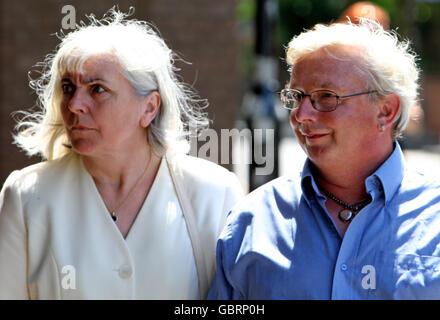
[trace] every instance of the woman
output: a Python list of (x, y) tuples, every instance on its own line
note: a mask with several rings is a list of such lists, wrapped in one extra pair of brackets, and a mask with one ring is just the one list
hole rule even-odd
[(41, 155), (46, 161), (12, 173), (4, 184), (0, 198), (0, 299), (192, 299), (205, 298), (214, 270), (215, 243), (229, 209), (243, 193), (234, 174), (210, 162), (185, 155), (189, 122), (203, 128), (209, 123), (201, 111), (202, 100), (197, 100), (190, 90), (177, 80), (173, 67), (174, 55), (164, 42), (145, 22), (126, 19), (125, 15), (113, 9), (101, 22), (90, 16), (90, 25), (83, 25), (63, 38), (55, 55), (49, 55), (40, 78), (30, 83), (40, 97), (41, 113), (28, 114), (18, 126), (15, 142), (30, 155)]

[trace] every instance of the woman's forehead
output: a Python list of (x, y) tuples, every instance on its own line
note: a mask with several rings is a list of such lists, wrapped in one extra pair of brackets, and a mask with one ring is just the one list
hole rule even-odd
[(98, 79), (103, 80), (110, 75), (114, 75), (114, 73), (120, 73), (121, 68), (119, 63), (114, 55), (110, 54), (100, 54), (98, 55), (92, 56), (80, 62), (67, 59), (66, 63), (64, 68), (60, 68), (61, 74), (62, 77), (77, 78), (78, 81), (86, 83), (98, 80)]

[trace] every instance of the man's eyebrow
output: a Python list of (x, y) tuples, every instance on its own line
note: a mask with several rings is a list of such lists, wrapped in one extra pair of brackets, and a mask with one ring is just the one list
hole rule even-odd
[(323, 82), (322, 84), (321, 82), (319, 86), (322, 88), (334, 88), (337, 86), (334, 83), (330, 82)]
[[(333, 83), (327, 81), (325, 82), (319, 83), (314, 87), (319, 88), (329, 88), (334, 89), (338, 87)], [(289, 84), (286, 84), (285, 88), (296, 88), (296, 83), (290, 84), (292, 83), (287, 83)]]

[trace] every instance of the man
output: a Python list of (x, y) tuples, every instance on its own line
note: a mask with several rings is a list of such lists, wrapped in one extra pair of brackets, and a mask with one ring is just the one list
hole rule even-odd
[(317, 26), (292, 39), (287, 50), (287, 61), (291, 67), (291, 79), (280, 95), (285, 107), (291, 109), (290, 122), (298, 139), (308, 158), (301, 174), (277, 179), (261, 187), (250, 194), (230, 212), (227, 225), (221, 235), (217, 247), (217, 270), (209, 295), (210, 299), (440, 299), (440, 184), (408, 168), (397, 139), (409, 121), (409, 109), (417, 100), (418, 74), (414, 56), (407, 44), (399, 41), (375, 22), (364, 20), (357, 25), (350, 23)]
[(376, 22), (380, 23), (385, 30), (389, 30), (390, 25), (390, 18), (386, 10), (380, 6), (374, 3), (367, 1), (360, 1), (354, 3), (347, 7), (337, 20), (337, 22), (345, 22), (348, 20), (354, 23), (358, 23), (360, 20), (360, 18), (367, 18)]

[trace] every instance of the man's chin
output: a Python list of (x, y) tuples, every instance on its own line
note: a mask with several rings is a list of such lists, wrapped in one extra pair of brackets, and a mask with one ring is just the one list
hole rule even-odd
[(308, 145), (303, 147), (304, 150), (309, 159), (314, 163), (317, 164), (324, 161), (328, 163), (330, 155), (329, 148), (326, 146), (318, 145), (314, 145), (312, 146)]

